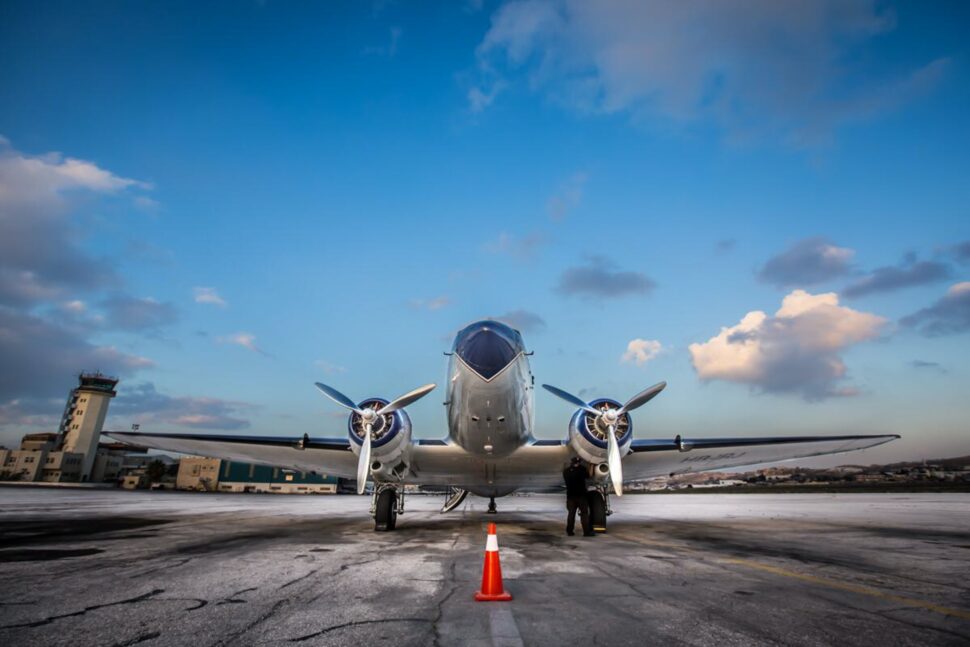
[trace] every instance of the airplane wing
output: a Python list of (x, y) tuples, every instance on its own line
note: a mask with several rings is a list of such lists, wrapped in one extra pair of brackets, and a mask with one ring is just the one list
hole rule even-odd
[[(669, 475), (746, 466), (865, 449), (897, 439), (898, 435), (851, 436), (818, 436), (680, 439), (666, 440), (644, 439), (632, 441), (630, 452), (623, 458), (624, 482)], [(416, 440), (412, 446), (410, 473), (405, 482), (424, 485), (443, 485), (468, 488), (484, 483), (521, 490), (540, 489), (562, 485), (561, 471), (574, 453), (565, 441), (538, 440), (484, 466), (480, 459), (458, 446), (442, 440)], [(311, 472), (351, 479), (356, 479), (357, 459), (347, 438), (284, 437), (194, 434), (153, 434), (134, 432), (105, 432), (108, 437), (137, 446)]]
[(747, 466), (841, 453), (873, 447), (898, 439), (900, 435), (883, 435), (806, 436), (734, 438), (708, 438), (661, 440), (644, 439), (632, 441), (630, 451), (623, 459), (624, 481), (644, 479), (653, 477)]
[(130, 432), (104, 432), (106, 436), (125, 443), (148, 448), (271, 466), (346, 478), (356, 478), (357, 458), (350, 448), (349, 438), (326, 438), (196, 434), (165, 434)]

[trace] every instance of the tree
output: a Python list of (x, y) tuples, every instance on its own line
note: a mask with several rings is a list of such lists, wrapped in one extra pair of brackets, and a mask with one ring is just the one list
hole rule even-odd
[(147, 465), (146, 474), (150, 482), (153, 483), (160, 481), (165, 476), (167, 469), (166, 465), (161, 460), (156, 459)]

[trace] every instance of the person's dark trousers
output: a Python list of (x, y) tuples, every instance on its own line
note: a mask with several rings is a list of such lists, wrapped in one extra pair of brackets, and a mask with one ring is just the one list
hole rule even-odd
[(579, 496), (581, 497), (567, 498), (567, 519), (566, 530), (569, 535), (574, 534), (575, 516), (578, 509), (581, 523), (583, 529), (584, 535), (589, 535), (593, 534), (589, 514), (589, 508), (586, 496)]

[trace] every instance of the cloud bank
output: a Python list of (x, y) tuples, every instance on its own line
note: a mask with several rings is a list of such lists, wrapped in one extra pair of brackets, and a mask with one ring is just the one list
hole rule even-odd
[(970, 282), (961, 282), (950, 287), (945, 295), (931, 306), (922, 309), (900, 320), (902, 326), (913, 329), (928, 337), (937, 337), (961, 333), (970, 331)]
[(947, 264), (936, 261), (917, 261), (913, 260), (898, 266), (889, 266), (877, 268), (867, 275), (852, 283), (842, 290), (842, 295), (848, 297), (859, 297), (877, 293), (890, 292), (909, 287), (917, 286), (944, 280), (950, 277), (951, 271)]
[(588, 258), (584, 265), (568, 268), (561, 274), (556, 290), (560, 294), (566, 296), (580, 296), (596, 299), (615, 298), (649, 294), (657, 285), (643, 273), (615, 269), (614, 263), (604, 257), (595, 256)]
[(198, 429), (238, 430), (250, 427), (250, 422), (239, 415), (254, 408), (245, 403), (214, 398), (194, 397), (175, 397), (160, 393), (152, 382), (144, 382), (121, 390), (111, 406), (111, 417), (120, 416), (130, 418), (142, 424), (166, 424)]
[(887, 321), (882, 317), (841, 306), (835, 293), (813, 295), (802, 290), (794, 290), (783, 299), (780, 309), (772, 317), (761, 311), (748, 312), (735, 326), (725, 327), (707, 342), (690, 344), (689, 349), (693, 366), (699, 378), (704, 381), (720, 380), (746, 384), (758, 392), (798, 394), (810, 402), (836, 396), (855, 395), (857, 389), (842, 385), (848, 370), (840, 355), (850, 347), (878, 336)]
[(543, 331), (546, 327), (546, 323), (544, 319), (536, 313), (522, 309), (510, 311), (503, 315), (496, 317), (498, 321), (504, 322), (523, 333), (534, 333)]
[(838, 126), (893, 109), (932, 89), (946, 69), (947, 59), (929, 60), (924, 66), (879, 78), (872, 76), (859, 52), (895, 27), (895, 14), (872, 0), (823, 0), (802, 3), (767, 0), (739, 0), (716, 2), (668, 2), (661, 0), (616, 0), (609, 2), (586, 2), (582, 0), (520, 0), (503, 3), (491, 17), (491, 26), (476, 50), (481, 82), (468, 95), (473, 109), (485, 110), (514, 77), (524, 76), (529, 88), (555, 103), (582, 113), (628, 115), (634, 122), (663, 122), (675, 127), (712, 122), (736, 139), (769, 137), (800, 148), (827, 143)]
[[(90, 162), (53, 153), (35, 157), (15, 150), (0, 136), (0, 367), (0, 424), (32, 425), (57, 415), (78, 371), (99, 370), (125, 378), (154, 365), (150, 359), (93, 341), (91, 336), (102, 329), (144, 331), (172, 322), (176, 316), (170, 305), (127, 296), (117, 291), (122, 283), (109, 260), (93, 257), (82, 246), (83, 236), (74, 219), (80, 203), (118, 195), (130, 200), (134, 191), (150, 189), (147, 183), (119, 176)], [(116, 295), (95, 303), (104, 311), (92, 314), (85, 298), (111, 289)]]
[(769, 259), (765, 265), (758, 271), (758, 278), (764, 282), (783, 288), (813, 285), (845, 276), (851, 271), (851, 261), (854, 255), (854, 250), (836, 246), (829, 239), (822, 237), (814, 237), (798, 241), (785, 251)]

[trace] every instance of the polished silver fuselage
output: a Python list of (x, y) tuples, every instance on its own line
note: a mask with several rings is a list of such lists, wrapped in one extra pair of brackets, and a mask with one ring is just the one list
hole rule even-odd
[(483, 377), (462, 360), (458, 354), (452, 354), (448, 369), (447, 406), (450, 439), (467, 451), (484, 459), (503, 458), (531, 440), (534, 421), (534, 385), (527, 354), (520, 352), (506, 367), (489, 379)]

